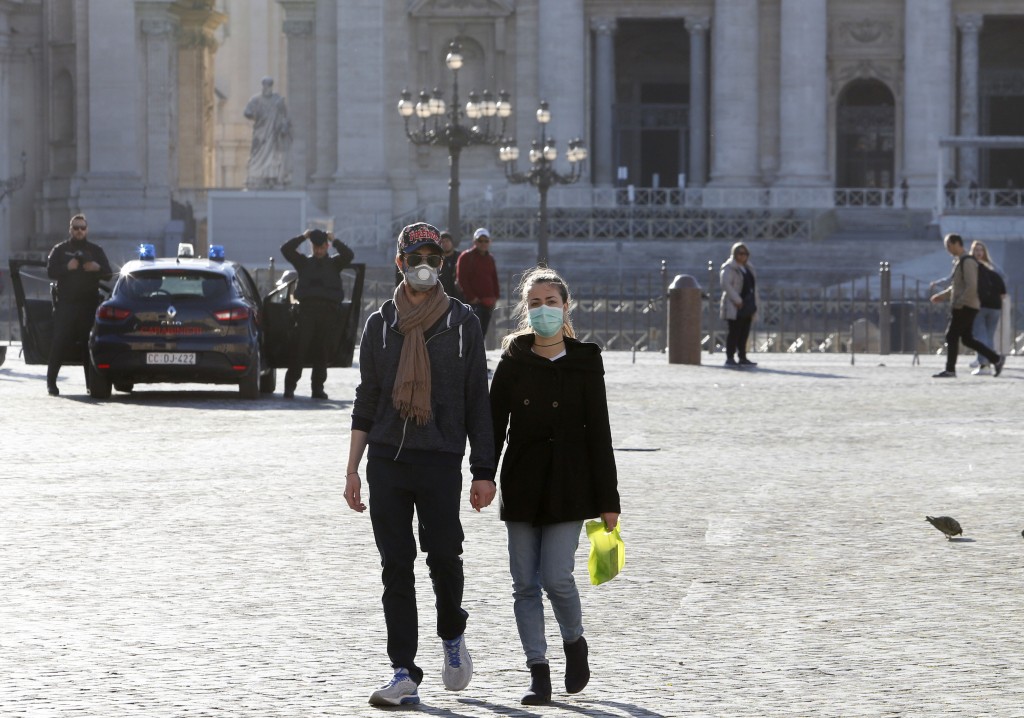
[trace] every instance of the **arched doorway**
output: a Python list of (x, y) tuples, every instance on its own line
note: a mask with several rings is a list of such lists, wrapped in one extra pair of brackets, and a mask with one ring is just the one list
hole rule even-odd
[(837, 142), (836, 187), (889, 189), (894, 186), (895, 131), (895, 104), (893, 94), (885, 84), (875, 79), (858, 79), (850, 82), (840, 93), (837, 109)]

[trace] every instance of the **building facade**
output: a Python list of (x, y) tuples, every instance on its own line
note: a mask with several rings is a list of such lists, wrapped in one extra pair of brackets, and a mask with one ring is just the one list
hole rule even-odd
[[(457, 77), (460, 90), (508, 90), (514, 107), (508, 130), (524, 147), (537, 130), (533, 115), (541, 99), (551, 105), (549, 132), (561, 145), (580, 135), (591, 150), (583, 185), (736, 190), (778, 188), (799, 203), (800, 193), (833, 188), (896, 190), (905, 179), (910, 207), (934, 208), (936, 183), (954, 179), (961, 188), (1024, 188), (1024, 148), (940, 148), (940, 137), (1024, 134), (1024, 4), (1016, 0), (574, 0), (0, 0), (0, 181), (17, 178), (26, 152), (25, 182), (0, 202), (0, 258), (43, 250), (64, 236), (70, 215), (85, 211), (97, 238), (130, 244), (162, 237), (178, 218), (202, 240), (208, 190), (243, 188), (251, 127), (241, 110), (268, 74), (286, 99), (293, 127), (288, 190), (306, 192), (313, 215), (369, 234), (400, 216), (446, 200), (449, 168), (446, 150), (408, 143), (396, 104), (403, 89), (439, 88), (450, 99), (453, 76), (444, 61), (450, 40), (459, 40), (466, 60)], [(501, 190), (506, 184), (495, 147), (477, 147), (461, 153), (463, 198)]]

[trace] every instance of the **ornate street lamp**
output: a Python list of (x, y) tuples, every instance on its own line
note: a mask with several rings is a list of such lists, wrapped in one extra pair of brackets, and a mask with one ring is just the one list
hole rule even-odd
[(23, 151), (20, 156), (22, 168), (20, 175), (7, 179), (0, 180), (0, 203), (10, 194), (19, 189), (25, 184), (26, 176), (26, 169), (27, 157), (25, 152)]
[[(464, 109), (460, 105), (458, 91), (458, 70), (464, 65), (459, 42), (451, 41), (445, 65), (453, 72), (453, 84), (451, 104), (446, 104), (441, 90), (435, 87), (431, 96), (425, 89), (419, 93), (418, 101), (414, 103), (408, 89), (402, 90), (397, 112), (404, 118), (406, 135), (414, 145), (439, 145), (448, 147), (450, 170), (448, 220), (448, 229), (457, 245), (460, 237), (459, 186), (459, 157), (463, 148), (476, 145), (494, 145), (501, 142), (508, 118), (512, 112), (509, 93), (501, 91), (496, 99), (488, 89), (479, 94), (471, 92)], [(418, 128), (410, 128), (410, 120), (414, 114), (419, 120)], [(463, 117), (474, 122), (470, 126), (461, 123)]]
[(546, 127), (552, 118), (547, 102), (542, 101), (536, 113), (537, 120), (540, 125), (540, 138), (533, 140), (529, 154), (531, 168), (525, 172), (518, 172), (516, 167), (519, 151), (514, 139), (508, 138), (499, 149), (499, 159), (505, 163), (506, 179), (513, 184), (529, 183), (537, 187), (540, 195), (540, 202), (538, 216), (538, 264), (546, 264), (548, 259), (548, 234), (547, 193), (552, 184), (572, 184), (581, 179), (583, 164), (588, 154), (582, 139), (576, 138), (569, 142), (566, 158), (570, 164), (570, 172), (566, 175), (558, 173), (553, 166), (558, 154), (555, 139), (546, 136)]

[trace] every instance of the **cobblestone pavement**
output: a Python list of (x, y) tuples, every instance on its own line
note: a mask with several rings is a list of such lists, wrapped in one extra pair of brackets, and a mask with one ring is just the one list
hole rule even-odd
[[(760, 355), (758, 370), (740, 371), (714, 366), (668, 366), (663, 355), (608, 353), (606, 359), (628, 560), (622, 576), (596, 588), (586, 581), (584, 536), (577, 563), (595, 677), (577, 697), (556, 692), (554, 706), (524, 710), (518, 700), (528, 680), (512, 617), (503, 528), (494, 506), (478, 515), (465, 506), (468, 631), (477, 673), (464, 693), (443, 691), (426, 566), (420, 560), (422, 706), (407, 711), (451, 718), (489, 716), (1019, 716), (1024, 714), (1024, 504), (1022, 500), (1024, 363), (1013, 357), (1001, 378), (969, 376), (964, 357), (958, 380), (932, 380), (942, 359), (868, 356)], [(246, 403), (228, 388), (157, 386), (99, 404), (86, 398), (80, 369), (64, 369), (59, 399), (46, 396), (43, 367), (25, 367), (14, 347), (0, 373), (0, 716), (380, 716), (365, 700), (388, 675), (376, 553), (367, 516), (345, 509), (341, 490), (356, 369), (331, 370), (326, 403), (311, 402), (306, 382), (293, 402), (274, 397)], [(956, 516), (964, 527), (963, 540), (949, 541), (924, 521), (925, 514)], [(563, 666), (553, 619), (548, 628), (557, 687)]]

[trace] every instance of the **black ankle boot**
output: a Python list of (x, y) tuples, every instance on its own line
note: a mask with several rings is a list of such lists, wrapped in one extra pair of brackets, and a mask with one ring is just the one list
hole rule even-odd
[(531, 685), (521, 700), (521, 704), (526, 705), (544, 705), (549, 703), (551, 699), (551, 695), (550, 668), (548, 664), (535, 664), (530, 666), (531, 678)]
[(578, 640), (572, 643), (563, 643), (563, 647), (566, 657), (565, 688), (568, 693), (573, 694), (581, 692), (589, 682), (590, 674), (588, 659), (588, 647), (585, 637), (581, 636)]

